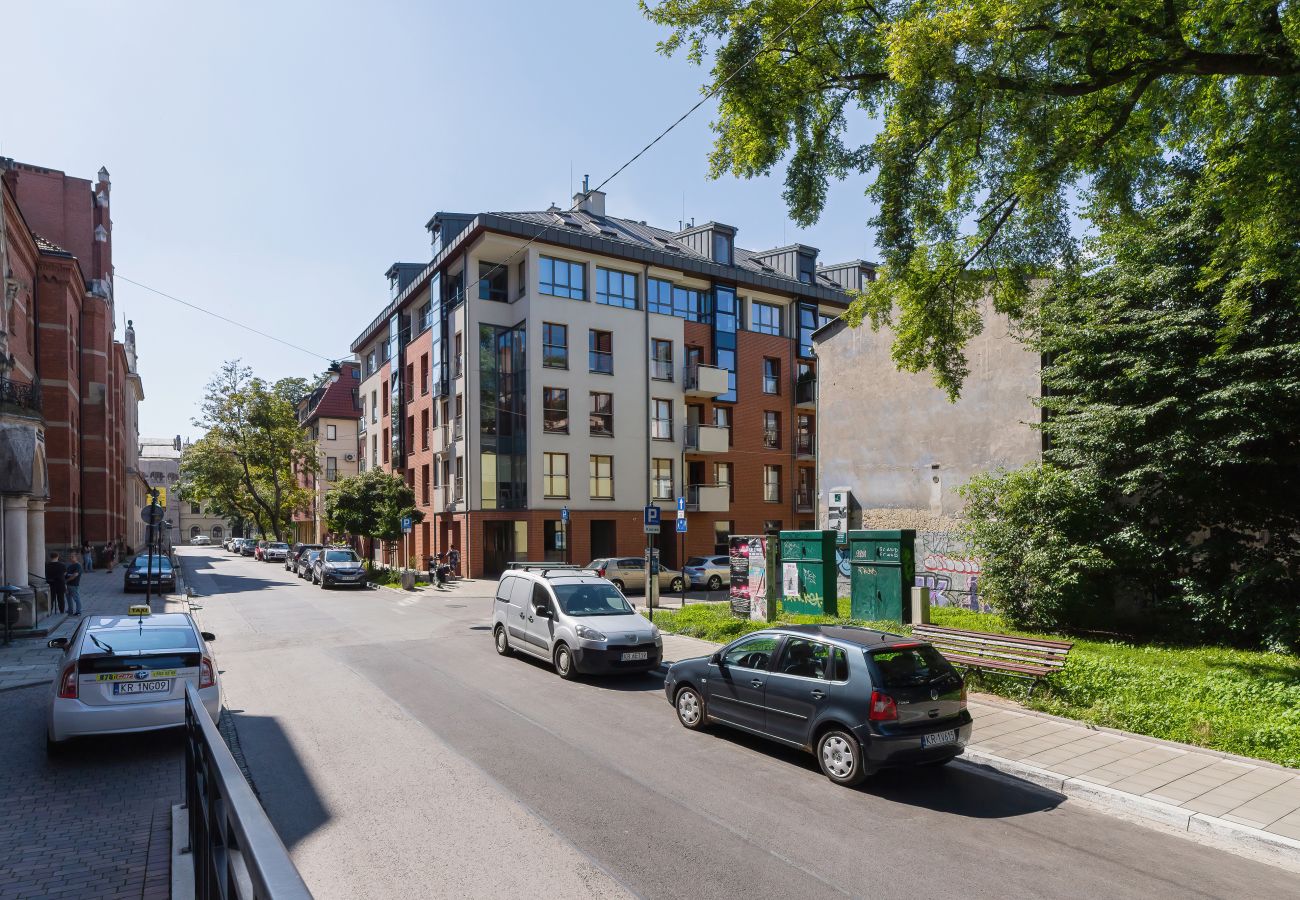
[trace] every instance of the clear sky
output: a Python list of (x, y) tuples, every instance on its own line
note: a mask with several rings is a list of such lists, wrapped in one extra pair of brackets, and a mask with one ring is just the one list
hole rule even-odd
[[(0, 106), (0, 154), (91, 179), (102, 164), (111, 171), (116, 272), (329, 357), (347, 358), (350, 341), (388, 302), (384, 272), (392, 262), (429, 260), (427, 222), (435, 211), (537, 209), (567, 204), (585, 172), (600, 181), (697, 100), (708, 71), (655, 52), (663, 32), (640, 17), (635, 0), (367, 0), (226, 0), (217, 4), (162, 0), (44, 0), (0, 5), (0, 75), (7, 90)], [(607, 212), (671, 228), (684, 216), (736, 225), (739, 246), (757, 249), (799, 241), (821, 248), (823, 261), (875, 257), (864, 178), (833, 185), (826, 215), (816, 227), (802, 232), (787, 220), (779, 180), (708, 180), (711, 105), (707, 105), (608, 186)], [(135, 320), (146, 399), (141, 408), (142, 434), (199, 436), (191, 424), (205, 382), (224, 359), (239, 357), (266, 379), (318, 373), (326, 363), (117, 280), (119, 333), (126, 318)]]

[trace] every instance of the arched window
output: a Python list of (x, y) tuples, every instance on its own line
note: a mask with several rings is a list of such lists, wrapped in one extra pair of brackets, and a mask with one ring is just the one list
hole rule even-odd
[(190, 537), (193, 538), (197, 537), (201, 532), (201, 530), (199, 526), (196, 525), (191, 527), (190, 532)]
[(214, 525), (211, 529), (211, 536), (213, 540), (219, 542), (223, 540), (224, 534), (223, 529), (221, 525)]

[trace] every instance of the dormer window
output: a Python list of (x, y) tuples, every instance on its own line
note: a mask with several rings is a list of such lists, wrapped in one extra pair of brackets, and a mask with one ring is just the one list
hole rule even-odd
[(714, 262), (723, 265), (733, 265), (733, 236), (729, 234), (715, 230), (712, 235), (712, 257)]

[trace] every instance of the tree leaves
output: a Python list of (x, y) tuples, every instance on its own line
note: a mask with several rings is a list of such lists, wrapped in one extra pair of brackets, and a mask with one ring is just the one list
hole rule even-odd
[(360, 474), (342, 479), (327, 493), (325, 503), (328, 526), (331, 532), (365, 536), (387, 541), (399, 540), (402, 536), (402, 519), (409, 516), (415, 524), (421, 522), (425, 515), (415, 507), (415, 491), (401, 478), (378, 469), (371, 469)]

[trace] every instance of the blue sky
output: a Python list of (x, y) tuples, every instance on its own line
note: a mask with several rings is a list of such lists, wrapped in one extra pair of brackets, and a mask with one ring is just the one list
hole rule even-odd
[[(4, 5), (0, 75), (8, 88), (0, 121), (0, 154), (90, 178), (104, 164), (112, 176), (116, 272), (327, 356), (346, 358), (350, 341), (388, 300), (383, 273), (392, 262), (428, 260), (426, 222), (436, 210), (541, 209), (553, 202), (564, 206), (585, 172), (600, 181), (696, 101), (708, 72), (655, 52), (663, 33), (640, 16), (634, 0), (290, 2), (177, 3), (171, 0), (48, 0)], [(761, 248), (799, 241), (821, 248), (823, 261), (875, 256), (862, 177), (832, 186), (827, 213), (815, 228), (800, 231), (787, 221), (779, 180), (708, 180), (711, 106), (707, 105), (607, 187), (608, 212), (673, 228), (685, 216), (737, 225), (740, 246)], [(206, 380), (224, 359), (239, 357), (266, 379), (318, 373), (327, 363), (117, 281), (118, 317), (136, 321), (146, 399), (140, 410), (143, 434), (199, 436), (191, 423)]]

